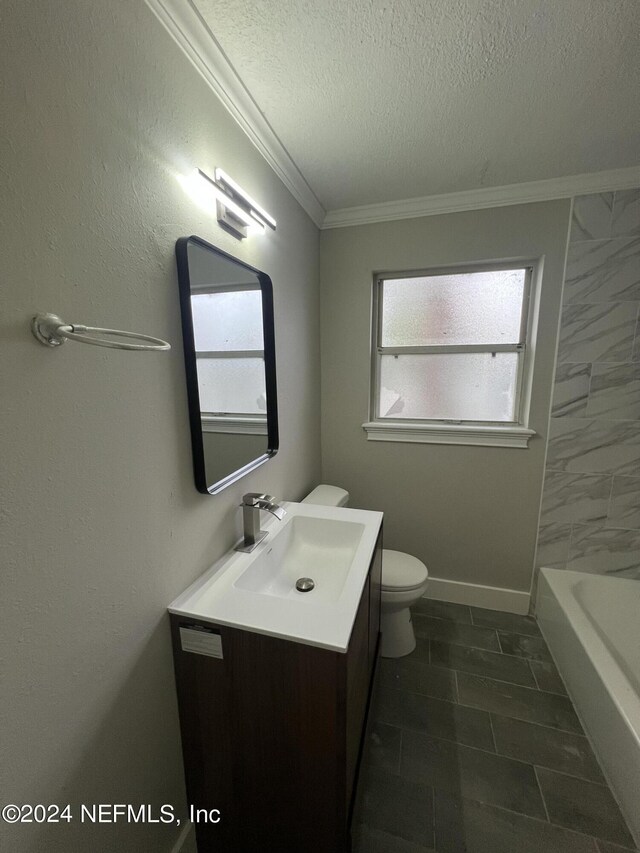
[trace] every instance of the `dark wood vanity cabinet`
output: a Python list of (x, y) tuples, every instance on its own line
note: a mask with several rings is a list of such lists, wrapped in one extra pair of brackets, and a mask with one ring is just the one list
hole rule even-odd
[[(216, 824), (202, 820), (195, 824), (199, 853), (346, 853), (350, 850), (350, 825), (367, 712), (377, 656), (380, 620), (381, 540), (380, 533), (356, 616), (346, 654), (174, 615), (171, 620), (177, 686), (188, 799), (194, 810), (219, 810), (220, 820)], [(180, 628), (197, 627), (220, 633), (223, 659), (182, 650)]]

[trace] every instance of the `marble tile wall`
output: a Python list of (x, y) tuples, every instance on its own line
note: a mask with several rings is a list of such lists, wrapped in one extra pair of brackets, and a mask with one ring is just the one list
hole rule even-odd
[(623, 577), (640, 578), (640, 189), (583, 196), (575, 199), (565, 279), (560, 334), (536, 561), (536, 567), (547, 566)]

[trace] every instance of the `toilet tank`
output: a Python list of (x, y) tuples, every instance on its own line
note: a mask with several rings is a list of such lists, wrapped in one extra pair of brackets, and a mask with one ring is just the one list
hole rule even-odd
[(302, 501), (302, 503), (329, 506), (344, 506), (348, 503), (349, 497), (349, 493), (342, 488), (326, 484), (322, 484), (313, 489)]

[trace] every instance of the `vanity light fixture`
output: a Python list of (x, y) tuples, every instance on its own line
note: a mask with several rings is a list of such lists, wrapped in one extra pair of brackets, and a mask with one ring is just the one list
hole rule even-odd
[(211, 211), (215, 202), (217, 220), (223, 228), (236, 236), (243, 238), (253, 233), (264, 233), (266, 225), (275, 230), (276, 226), (275, 220), (249, 196), (228, 176), (221, 169), (216, 169), (216, 176), (215, 180), (198, 168), (188, 177), (180, 178), (180, 182), (195, 202), (205, 209)]
[(260, 206), (231, 178), (220, 168), (216, 168), (215, 173), (216, 184), (223, 187), (226, 193), (230, 195), (238, 204), (247, 209), (248, 213), (257, 221), (263, 225), (267, 225), (274, 230), (276, 230), (276, 220)]

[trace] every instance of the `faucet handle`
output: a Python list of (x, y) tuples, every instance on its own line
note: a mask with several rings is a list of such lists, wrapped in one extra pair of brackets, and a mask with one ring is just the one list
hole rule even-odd
[(241, 506), (255, 506), (258, 502), (262, 502), (275, 503), (276, 499), (272, 496), (267, 494), (257, 493), (248, 493), (243, 496)]

